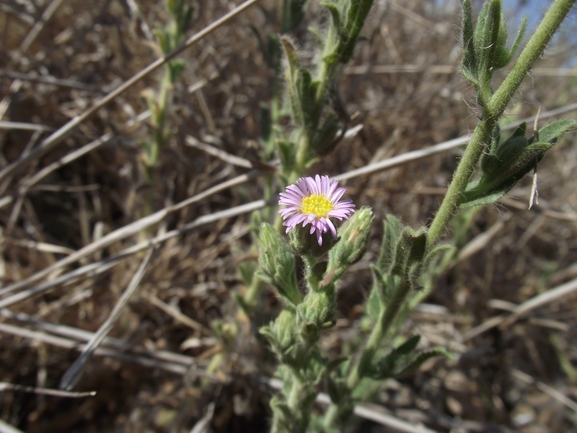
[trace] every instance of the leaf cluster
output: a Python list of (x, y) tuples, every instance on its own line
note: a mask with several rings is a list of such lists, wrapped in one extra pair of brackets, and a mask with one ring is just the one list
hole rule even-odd
[(471, 0), (463, 0), (463, 22), (462, 27), (463, 49), (462, 68), (463, 74), (477, 89), (479, 102), (485, 109), (492, 95), (491, 80), (494, 72), (506, 66), (515, 56), (525, 32), (527, 23), (526, 17), (522, 20), (521, 25), (511, 48), (507, 48), (508, 32), (500, 0), (493, 0), (485, 2), (479, 15), (475, 27), (473, 20)]
[(470, 183), (463, 194), (460, 207), (493, 204), (514, 187), (526, 174), (535, 169), (546, 153), (566, 132), (577, 129), (577, 121), (570, 119), (564, 119), (553, 122), (537, 131), (532, 137), (526, 138), (527, 125), (523, 123), (517, 127), (511, 135), (503, 139), (499, 126), (495, 128), (491, 143), (481, 160), (482, 174), (480, 178)]

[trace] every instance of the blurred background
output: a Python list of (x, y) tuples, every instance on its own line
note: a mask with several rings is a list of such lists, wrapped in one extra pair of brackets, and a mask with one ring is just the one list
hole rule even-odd
[[(266, 289), (261, 292), (262, 314), (251, 323), (238, 323), (234, 294), (246, 290), (236, 265), (256, 258), (250, 247), (251, 213), (228, 216), (219, 212), (263, 198), (265, 169), (255, 174), (250, 167), (260, 168), (261, 105), (271, 103), (273, 75), (258, 40), (279, 32), (280, 1), (261, 0), (179, 55), (186, 67), (172, 87), (172, 102), (166, 116), (167, 139), (155, 165), (153, 182), (143, 174), (141, 149), (156, 129), (146, 114), (162, 73), (150, 74), (84, 121), (58, 145), (0, 182), (0, 282), (4, 288), (25, 280), (112, 232), (244, 174), (250, 178), (205, 195), (154, 224), (89, 251), (67, 266), (55, 268), (29, 287), (50, 286), (8, 304), (1, 303), (22, 289), (0, 295), (0, 419), (25, 432), (189, 432), (202, 418), (213, 432), (267, 432), (270, 416), (268, 404), (272, 390), (256, 379), (273, 375), (275, 363), (255, 328), (277, 315), (278, 301)], [(456, 243), (459, 252), (438, 276), (434, 292), (411, 314), (406, 330), (453, 351), (456, 360), (434, 359), (410, 378), (388, 382), (373, 400), (388, 414), (440, 432), (577, 432), (577, 295), (567, 296), (537, 308), (518, 320), (487, 326), (522, 302), (577, 278), (577, 135), (571, 132), (549, 152), (539, 167), (539, 204), (527, 211), (532, 179), (526, 178), (495, 207), (470, 210), (457, 219), (447, 239)], [(153, 31), (172, 20), (163, 1), (113, 0), (3, 0), (0, 4), (0, 169), (32, 151), (43, 139), (161, 56)], [(451, 0), (375, 0), (352, 61), (342, 69), (338, 92), (356, 130), (309, 171), (333, 176), (468, 134), (478, 121), (473, 89), (460, 74), (460, 2)], [(339, 321), (323, 339), (323, 345), (334, 352), (366, 335), (360, 317), (370, 286), (369, 262), (378, 252), (382, 218), (390, 212), (414, 227), (432, 221), (462, 150), (458, 149), (345, 181), (348, 195), (359, 206), (371, 206), (376, 215), (370, 252), (345, 277), (339, 289)], [(574, 10), (507, 110), (507, 123), (577, 103), (577, 14)], [(90, 360), (75, 391), (97, 391), (94, 397), (68, 398), (26, 391), (19, 387), (58, 388), (62, 376), (78, 356), (78, 349), (106, 320), (145, 257), (141, 250), (107, 265), (106, 259), (150, 237), (177, 233), (157, 246), (139, 285), (105, 341)], [(189, 0), (192, 12), (188, 36), (196, 33), (240, 4), (239, 0)], [(303, 22), (291, 33), (305, 62), (312, 61), (314, 39), (307, 27), (323, 28), (328, 16), (315, 0), (310, 0)], [(543, 0), (503, 1), (513, 36), (523, 15), (529, 15), (528, 40), (549, 3)], [(358, 418), (349, 431), (382, 432), (395, 430)], [(72, 278), (69, 272), (99, 262), (93, 272)], [(574, 110), (553, 118), (576, 117)]]

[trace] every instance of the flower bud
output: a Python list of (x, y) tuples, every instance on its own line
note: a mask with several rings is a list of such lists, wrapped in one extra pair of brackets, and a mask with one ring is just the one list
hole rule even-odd
[(309, 256), (315, 258), (321, 257), (329, 251), (336, 242), (331, 233), (327, 232), (322, 234), (322, 245), (318, 245), (317, 238), (310, 234), (310, 229), (299, 225), (289, 232), (289, 243), (295, 253), (300, 256)]
[(330, 289), (310, 293), (305, 297), (301, 305), (299, 305), (297, 312), (297, 324), (300, 328), (301, 335), (304, 340), (312, 341), (316, 339), (321, 329), (331, 326), (335, 321), (336, 296), (335, 291)]
[(262, 270), (259, 274), (260, 278), (273, 285), (284, 300), (290, 304), (295, 305), (300, 303), (302, 296), (298, 288), (295, 272), (295, 259), (293, 254), (287, 244), (278, 232), (269, 224), (264, 223), (260, 226), (259, 243), (259, 263)]
[(293, 347), (296, 342), (297, 336), (296, 316), (295, 311), (291, 308), (285, 308), (279, 315), (275, 321), (268, 326), (261, 328), (260, 332), (268, 338), (273, 348), (279, 357), (281, 358)]
[(358, 262), (362, 257), (366, 251), (372, 222), (374, 217), (371, 208), (365, 207), (354, 213), (348, 221), (344, 223), (339, 232), (339, 240), (335, 246), (330, 250), (327, 271), (323, 280), (320, 286), (327, 286), (337, 280), (348, 267)]

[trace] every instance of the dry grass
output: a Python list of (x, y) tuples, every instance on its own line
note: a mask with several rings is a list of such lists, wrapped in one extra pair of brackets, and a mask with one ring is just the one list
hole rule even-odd
[[(143, 261), (150, 237), (158, 242), (139, 285), (108, 336), (96, 350), (75, 390), (98, 392), (94, 397), (70, 398), (26, 392), (7, 385), (0, 389), (0, 419), (28, 432), (189, 431), (214, 402), (210, 423), (214, 432), (266, 431), (270, 389), (257, 379), (273, 374), (272, 358), (255, 338), (256, 326), (274, 315), (276, 302), (269, 293), (261, 296), (266, 317), (255, 317), (229, 346), (223, 367), (211, 373), (208, 365), (220, 349), (211, 330), (212, 321), (234, 322), (237, 308), (230, 294), (244, 290), (235, 265), (248, 259), (250, 211), (263, 203), (236, 208), (261, 199), (263, 170), (248, 169), (257, 159), (259, 104), (270, 99), (270, 76), (249, 23), (265, 34), (277, 30), (273, 0), (262, 0), (182, 53), (188, 67), (176, 86), (170, 120), (172, 136), (162, 155), (154, 186), (145, 184), (139, 171), (138, 146), (152, 131), (145, 117), (144, 90), (155, 85), (155, 75), (147, 76), (81, 123), (51, 151), (35, 158), (0, 182), (0, 306), (0, 374), (6, 384), (55, 389), (83, 346), (107, 319)], [(411, 315), (406, 332), (421, 332), (429, 343), (448, 346), (458, 356), (456, 361), (437, 360), (409, 379), (389, 383), (374, 400), (393, 416), (440, 431), (576, 431), (576, 296), (566, 295), (512, 319), (505, 312), (549, 289), (577, 278), (576, 136), (572, 133), (549, 153), (539, 170), (540, 205), (526, 211), (531, 179), (525, 179), (499, 206), (479, 211), (467, 233), (468, 252), (440, 278), (434, 294)], [(162, 1), (9, 1), (0, 5), (0, 109), (0, 169), (23, 157), (53, 132), (157, 59), (156, 51), (148, 38), (150, 28), (167, 20)], [(352, 63), (342, 73), (340, 92), (354, 122), (363, 128), (310, 170), (335, 175), (464, 135), (476, 124), (471, 87), (459, 76), (458, 8), (435, 8), (425, 1), (391, 2), (376, 4)], [(371, 206), (380, 220), (388, 212), (415, 226), (430, 221), (457, 161), (458, 149), (346, 180), (348, 191), (357, 204)], [(551, 75), (575, 50), (567, 29), (558, 49), (547, 52), (509, 111), (512, 121), (577, 101), (576, 72)], [(369, 286), (368, 260), (378, 249), (379, 224), (375, 224), (372, 251), (345, 278), (339, 292), (339, 325), (323, 341), (329, 349), (355, 343), (362, 332), (357, 320)], [(233, 1), (194, 1), (194, 34), (230, 11)], [(156, 216), (142, 221), (145, 195), (154, 190)], [(388, 431), (385, 427), (357, 418), (354, 431)], [(305, 55), (311, 42), (304, 25), (295, 32)], [(503, 313), (506, 320), (483, 332), (477, 326)], [(318, 6), (311, 6), (308, 17), (323, 20)], [(173, 206), (197, 195), (187, 206)], [(219, 150), (210, 153), (198, 142)]]

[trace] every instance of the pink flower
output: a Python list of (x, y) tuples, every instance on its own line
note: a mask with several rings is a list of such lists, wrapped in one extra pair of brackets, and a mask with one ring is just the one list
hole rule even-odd
[(311, 225), (310, 234), (316, 233), (318, 244), (322, 246), (322, 234), (330, 230), (336, 239), (337, 235), (335, 226), (329, 218), (348, 219), (355, 207), (351, 200), (340, 200), (345, 192), (345, 188), (339, 188), (336, 180), (330, 180), (328, 176), (321, 176), (317, 174), (315, 178), (307, 177), (300, 178), (296, 183), (287, 187), (285, 192), (280, 194), (280, 200), (277, 204), (287, 206), (279, 211), (284, 221), (283, 225), (287, 227), (287, 233), (301, 223), (304, 227), (310, 223)]

